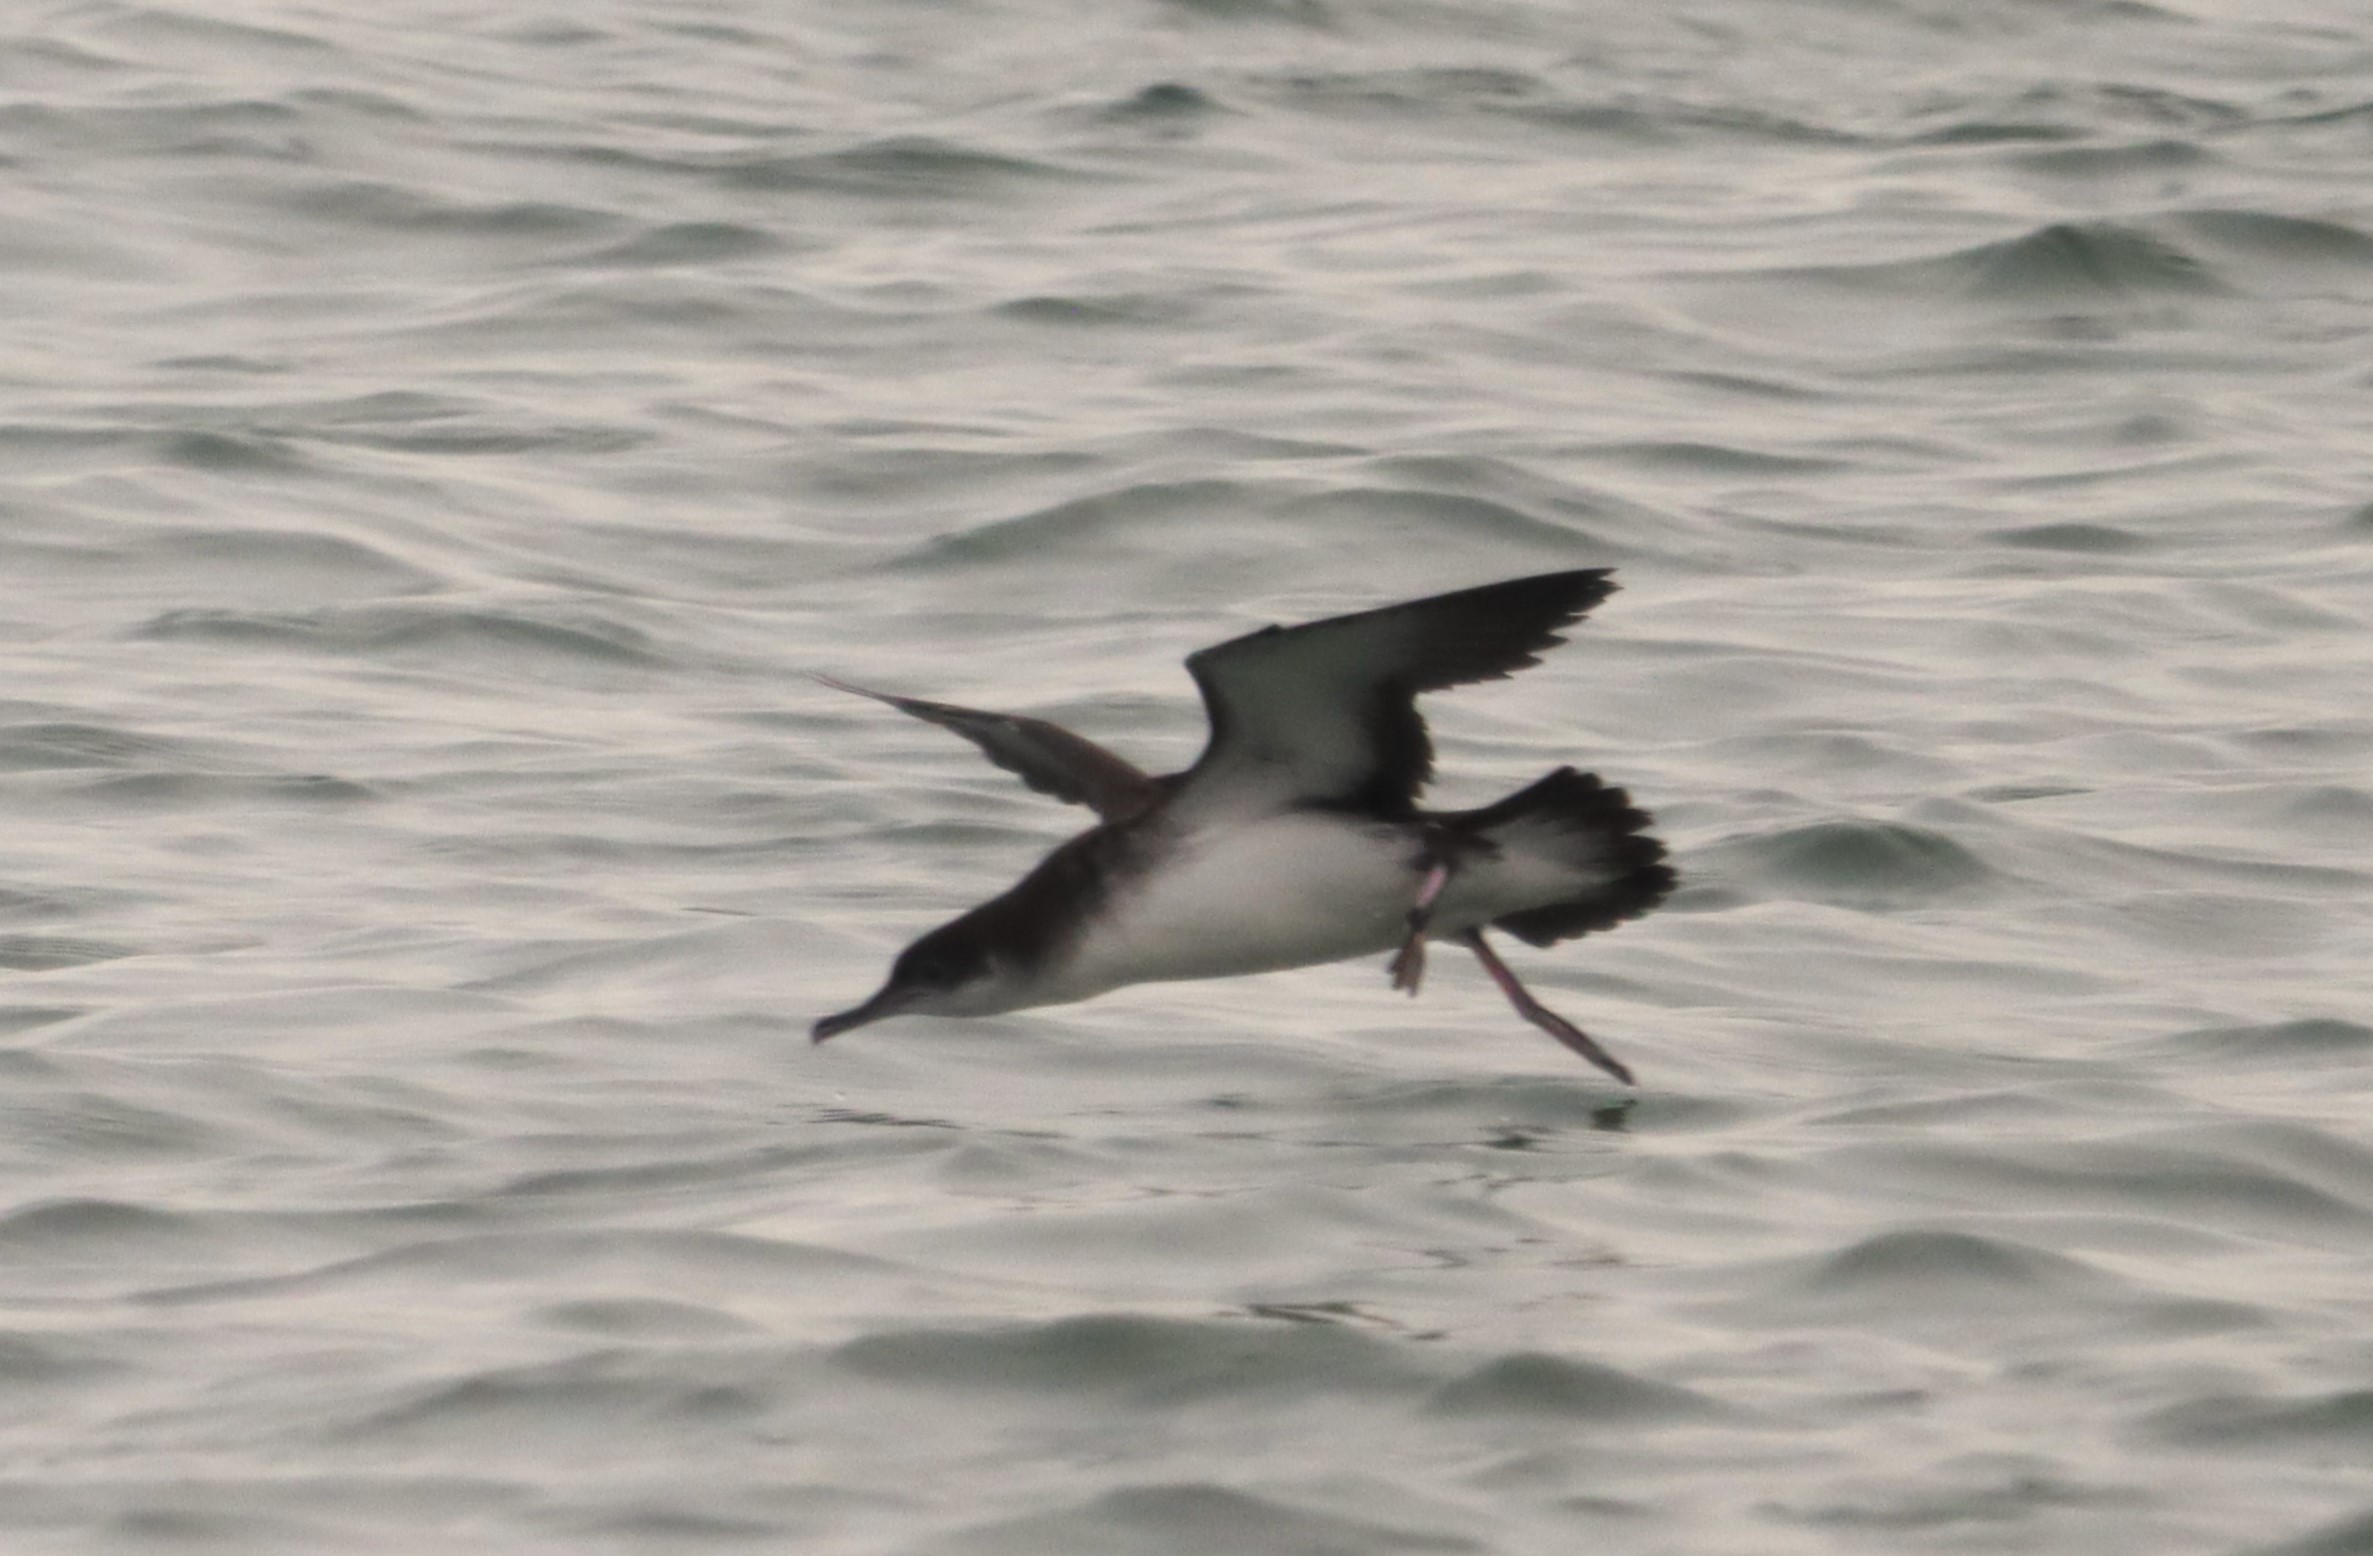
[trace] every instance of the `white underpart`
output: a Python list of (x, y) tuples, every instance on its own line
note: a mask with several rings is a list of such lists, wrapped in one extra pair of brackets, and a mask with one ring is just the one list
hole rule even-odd
[[(1415, 827), (1363, 821), (1327, 813), (1292, 813), (1195, 829), (1177, 834), (1160, 866), (1117, 890), (1068, 956), (1028, 1003), (1049, 1004), (1079, 1000), (1132, 983), (1220, 977), (1311, 965), (1386, 952), (1400, 944), (1424, 873), (1420, 837)], [(1606, 877), (1555, 860), (1508, 850), (1498, 857), (1464, 862), (1435, 905), (1428, 938), (1447, 938), (1509, 912), (1571, 897)]]

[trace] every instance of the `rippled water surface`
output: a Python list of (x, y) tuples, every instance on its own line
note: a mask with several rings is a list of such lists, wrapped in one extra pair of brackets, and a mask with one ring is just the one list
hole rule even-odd
[[(2360, 1552), (2373, 1528), (2373, 17), (2343, 3), (1144, 0), (1113, 4), (32, 0), (0, 26), (0, 1262), (0, 1544), (10, 1551), (1212, 1553)], [(864, 994), (907, 937), (1000, 887), (1079, 822), (939, 732), (803, 680), (803, 670), (1066, 720), (1155, 768), (1189, 759), (1202, 723), (1180, 656), (1237, 631), (1523, 572), (1612, 564), (1626, 588), (1538, 671), (1432, 701), (1446, 803), (1480, 803), (1570, 759), (1655, 809), (1687, 885), (1648, 920), (1516, 963), (1642, 1073), (1636, 1107), (1527, 1027), (1455, 956), (1412, 1004), (1371, 964), (1156, 988), (999, 1020), (891, 1023), (818, 1050), (805, 1023)]]

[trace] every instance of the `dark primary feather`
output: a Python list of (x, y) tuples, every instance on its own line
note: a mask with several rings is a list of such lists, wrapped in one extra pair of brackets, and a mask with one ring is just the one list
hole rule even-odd
[(1558, 634), (1615, 591), (1607, 569), (1588, 569), (1516, 579), (1291, 627), (1270, 627), (1200, 651), (1186, 660), (1207, 704), (1213, 734), (1180, 794), (1245, 794), (1262, 803), (1343, 805), (1387, 815), (1407, 814), (1432, 773), (1433, 749), (1413, 699), (1420, 693), (1503, 676), (1538, 662), (1538, 654), (1564, 641)]
[(973, 743), (996, 765), (1019, 776), (1029, 788), (1065, 801), (1087, 805), (1108, 821), (1125, 819), (1145, 809), (1160, 793), (1155, 780), (1115, 753), (1050, 721), (883, 693), (821, 674), (813, 677), (826, 686), (876, 700), (951, 731)]

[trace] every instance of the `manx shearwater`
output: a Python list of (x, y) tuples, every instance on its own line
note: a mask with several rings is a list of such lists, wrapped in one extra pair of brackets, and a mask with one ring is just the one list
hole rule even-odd
[(1434, 766), (1416, 695), (1507, 675), (1530, 664), (1616, 588), (1605, 568), (1520, 578), (1290, 627), (1271, 626), (1194, 653), (1185, 660), (1207, 706), (1210, 738), (1192, 767), (1158, 777), (1053, 722), (879, 692), (828, 677), (818, 679), (954, 731), (1035, 790), (1094, 809), (1100, 823), (1057, 847), (1013, 888), (922, 936), (896, 958), (885, 985), (862, 1004), (814, 1023), (816, 1042), (895, 1015), (978, 1016), (1081, 1000), (1130, 984), (1270, 971), (1387, 952), (1393, 988), (1418, 992), (1428, 939), (1463, 944), (1525, 1019), (1629, 1086), (1632, 1072), (1580, 1029), (1535, 1000), (1484, 937), (1494, 927), (1539, 948), (1616, 925), (1656, 907), (1677, 880), (1645, 813), (1595, 775), (1564, 766), (1489, 806), (1432, 812), (1415, 803)]

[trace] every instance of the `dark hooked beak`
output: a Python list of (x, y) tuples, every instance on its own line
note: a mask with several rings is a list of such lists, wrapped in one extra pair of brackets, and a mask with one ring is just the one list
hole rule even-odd
[(862, 1004), (849, 1010), (825, 1016), (815, 1022), (811, 1030), (812, 1042), (821, 1043), (835, 1036), (896, 1014), (909, 1002), (905, 992), (886, 986)]

